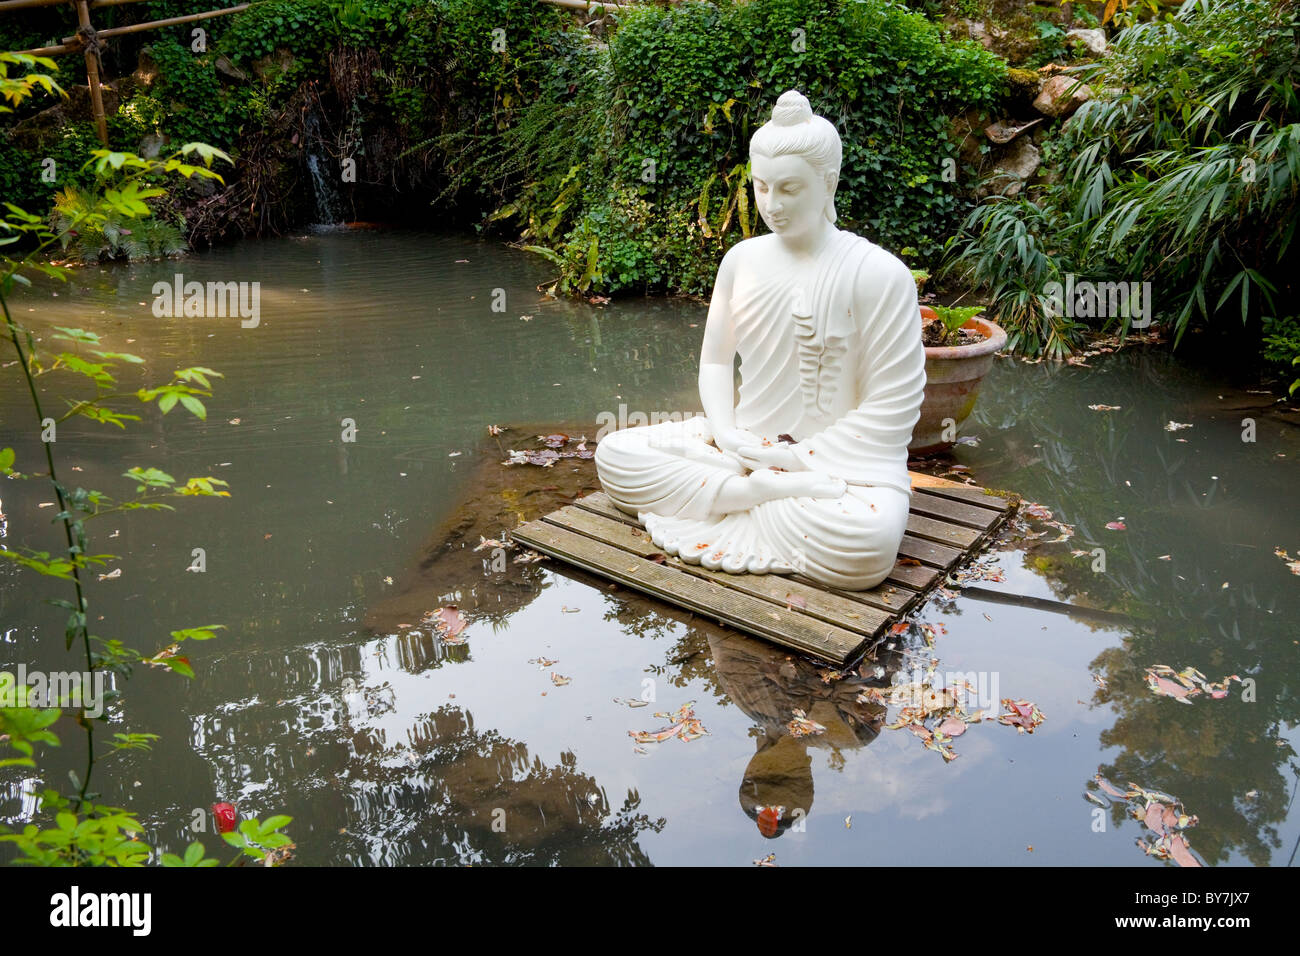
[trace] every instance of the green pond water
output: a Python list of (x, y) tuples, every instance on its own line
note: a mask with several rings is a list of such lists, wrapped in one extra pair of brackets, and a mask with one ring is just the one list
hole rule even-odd
[[(1207, 865), (1288, 864), (1298, 843), (1296, 735), (1300, 582), (1273, 549), (1300, 554), (1300, 514), (1293, 505), (1300, 430), (1266, 408), (1270, 399), (1138, 345), (1076, 367), (998, 360), (954, 458), (980, 485), (1017, 491), (1075, 529), (1069, 542), (1031, 519), (1001, 536), (981, 589), (1102, 608), (1119, 616), (1103, 622), (1000, 599), (938, 595), (915, 616), (937, 628), (932, 649), (915, 628), (880, 655), (873, 683), (902, 682), (932, 658), (1005, 697), (1033, 700), (1047, 718), (1031, 736), (989, 721), (970, 726), (949, 763), (905, 730), (884, 728), (881, 708), (858, 701), (862, 678), (839, 679), (756, 642), (549, 563), (493, 567), (486, 553), (438, 563), (438, 532), (470, 500), (514, 508), (492, 484), (502, 453), (485, 454), (488, 424), (551, 424), (596, 434), (603, 411), (691, 411), (704, 306), (691, 301), (627, 300), (600, 307), (542, 297), (547, 264), (508, 247), (401, 232), (337, 232), (236, 245), (176, 262), (78, 272), (70, 283), (19, 298), (14, 315), (40, 331), (59, 324), (96, 330), (109, 348), (148, 356), (141, 383), (194, 363), (222, 371), (204, 423), (177, 410), (121, 430), (84, 423), (60, 425), (55, 451), (66, 481), (122, 495), (131, 487), (119, 474), (133, 464), (229, 481), (231, 499), (181, 499), (176, 514), (133, 513), (92, 522), (92, 551), (119, 553), (120, 576), (87, 585), (95, 629), (147, 651), (163, 647), (176, 627), (224, 623), (220, 640), (186, 646), (198, 678), (138, 670), (112, 713), (112, 729), (159, 733), (153, 752), (118, 755), (95, 768), (104, 801), (137, 809), (156, 843), (177, 852), (193, 837), (222, 853), (219, 837), (192, 827), (214, 801), (233, 801), (244, 815), (291, 814), (297, 863), (340, 865), (467, 863), (742, 865), (772, 853), (783, 864), (1167, 865), (1134, 844), (1152, 834), (1093, 783), (1095, 776), (1173, 795), (1198, 822), (1183, 832)], [(63, 613), (42, 603), (62, 587), (0, 566), (0, 667), (80, 668), (80, 657), (63, 652)], [(187, 280), (260, 281), (260, 326), (225, 318), (154, 318), (152, 285), (182, 271)], [(0, 483), (3, 544), (57, 550), (61, 537), (42, 481)], [(0, 374), (0, 445), (16, 448), (20, 470), (41, 471), (40, 446), (17, 367)], [(1160, 664), (1238, 678), (1226, 698), (1181, 701), (1149, 691), (1143, 672)], [(653, 714), (692, 702), (708, 736), (637, 746), (628, 733), (667, 725)], [(0, 777), (0, 818), (13, 825), (30, 818), (33, 781), (12, 767)], [(445, 603), (466, 608), (465, 646), (444, 646), (418, 618)], [(56, 784), (84, 760), (78, 728), (67, 717), (57, 725), (66, 746), (44, 760), (45, 781)], [(785, 807), (778, 837), (765, 838), (754, 814), (770, 804)], [(828, 730), (797, 739), (785, 727), (798, 707)], [(514, 429), (501, 435), (502, 450), (537, 446)], [(356, 442), (341, 442), (342, 419), (356, 422)], [(1242, 441), (1244, 417), (1256, 421), (1255, 442)], [(207, 570), (187, 572), (202, 547)]]

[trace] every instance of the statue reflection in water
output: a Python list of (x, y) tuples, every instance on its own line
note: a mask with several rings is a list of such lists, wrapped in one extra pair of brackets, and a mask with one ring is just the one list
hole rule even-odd
[[(884, 706), (856, 700), (867, 686), (882, 686), (885, 670), (879, 667), (869, 681), (852, 671), (837, 680), (832, 670), (796, 658), (768, 644), (733, 633), (710, 630), (708, 639), (719, 685), (735, 705), (756, 722), (756, 750), (745, 771), (739, 790), (740, 805), (765, 837), (774, 839), (809, 816), (815, 798), (811, 748), (830, 751), (832, 764), (839, 760), (841, 751), (863, 747), (875, 740), (885, 719)], [(789, 725), (797, 709), (825, 728), (824, 732), (795, 737)]]

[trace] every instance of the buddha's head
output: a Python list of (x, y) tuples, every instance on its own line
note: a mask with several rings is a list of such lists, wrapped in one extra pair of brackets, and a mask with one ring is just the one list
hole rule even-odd
[(771, 119), (754, 133), (750, 146), (751, 170), (757, 206), (764, 221), (773, 232), (782, 237), (796, 239), (820, 229), (822, 217), (835, 224), (834, 200), (842, 159), (842, 144), (836, 128), (823, 117), (814, 115), (807, 98), (793, 89), (781, 95), (773, 109)]

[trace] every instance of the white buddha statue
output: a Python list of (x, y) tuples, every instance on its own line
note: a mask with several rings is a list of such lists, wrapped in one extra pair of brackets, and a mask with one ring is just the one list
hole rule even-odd
[[(725, 256), (718, 270), (703, 340), (698, 387), (705, 416), (614, 432), (600, 443), (594, 457), (603, 489), (620, 509), (636, 516), (659, 548), (688, 562), (733, 573), (802, 573), (824, 584), (852, 590), (875, 587), (892, 569), (907, 520), (911, 493), (906, 452), (921, 404), (926, 375), (916, 288), (911, 272), (899, 259), (866, 239), (835, 228), (834, 198), (842, 157), (840, 137), (830, 121), (813, 114), (805, 96), (791, 90), (780, 97), (769, 121), (751, 137), (751, 170), (757, 208), (772, 233), (738, 242)], [(741, 381), (736, 401), (734, 359), (739, 354)]]

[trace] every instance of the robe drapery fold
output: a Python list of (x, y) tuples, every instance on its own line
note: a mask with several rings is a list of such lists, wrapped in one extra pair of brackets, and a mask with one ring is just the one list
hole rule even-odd
[[(597, 446), (596, 463), (603, 489), (620, 508), (637, 516), (658, 547), (687, 561), (730, 572), (777, 573), (800, 572), (829, 585), (852, 589), (872, 588), (892, 570), (907, 518), (911, 489), (906, 467), (908, 442), (919, 415), (925, 379), (916, 285), (901, 260), (859, 236), (836, 230), (814, 267), (747, 274), (742, 259), (728, 306), (742, 373), (735, 425), (775, 444), (783, 434), (797, 438), (793, 449), (810, 469), (844, 480), (850, 488), (839, 499), (783, 498), (727, 515), (712, 513), (723, 482), (747, 469), (713, 445), (710, 422), (700, 417), (613, 432)], [(854, 302), (867, 305), (855, 315)]]

